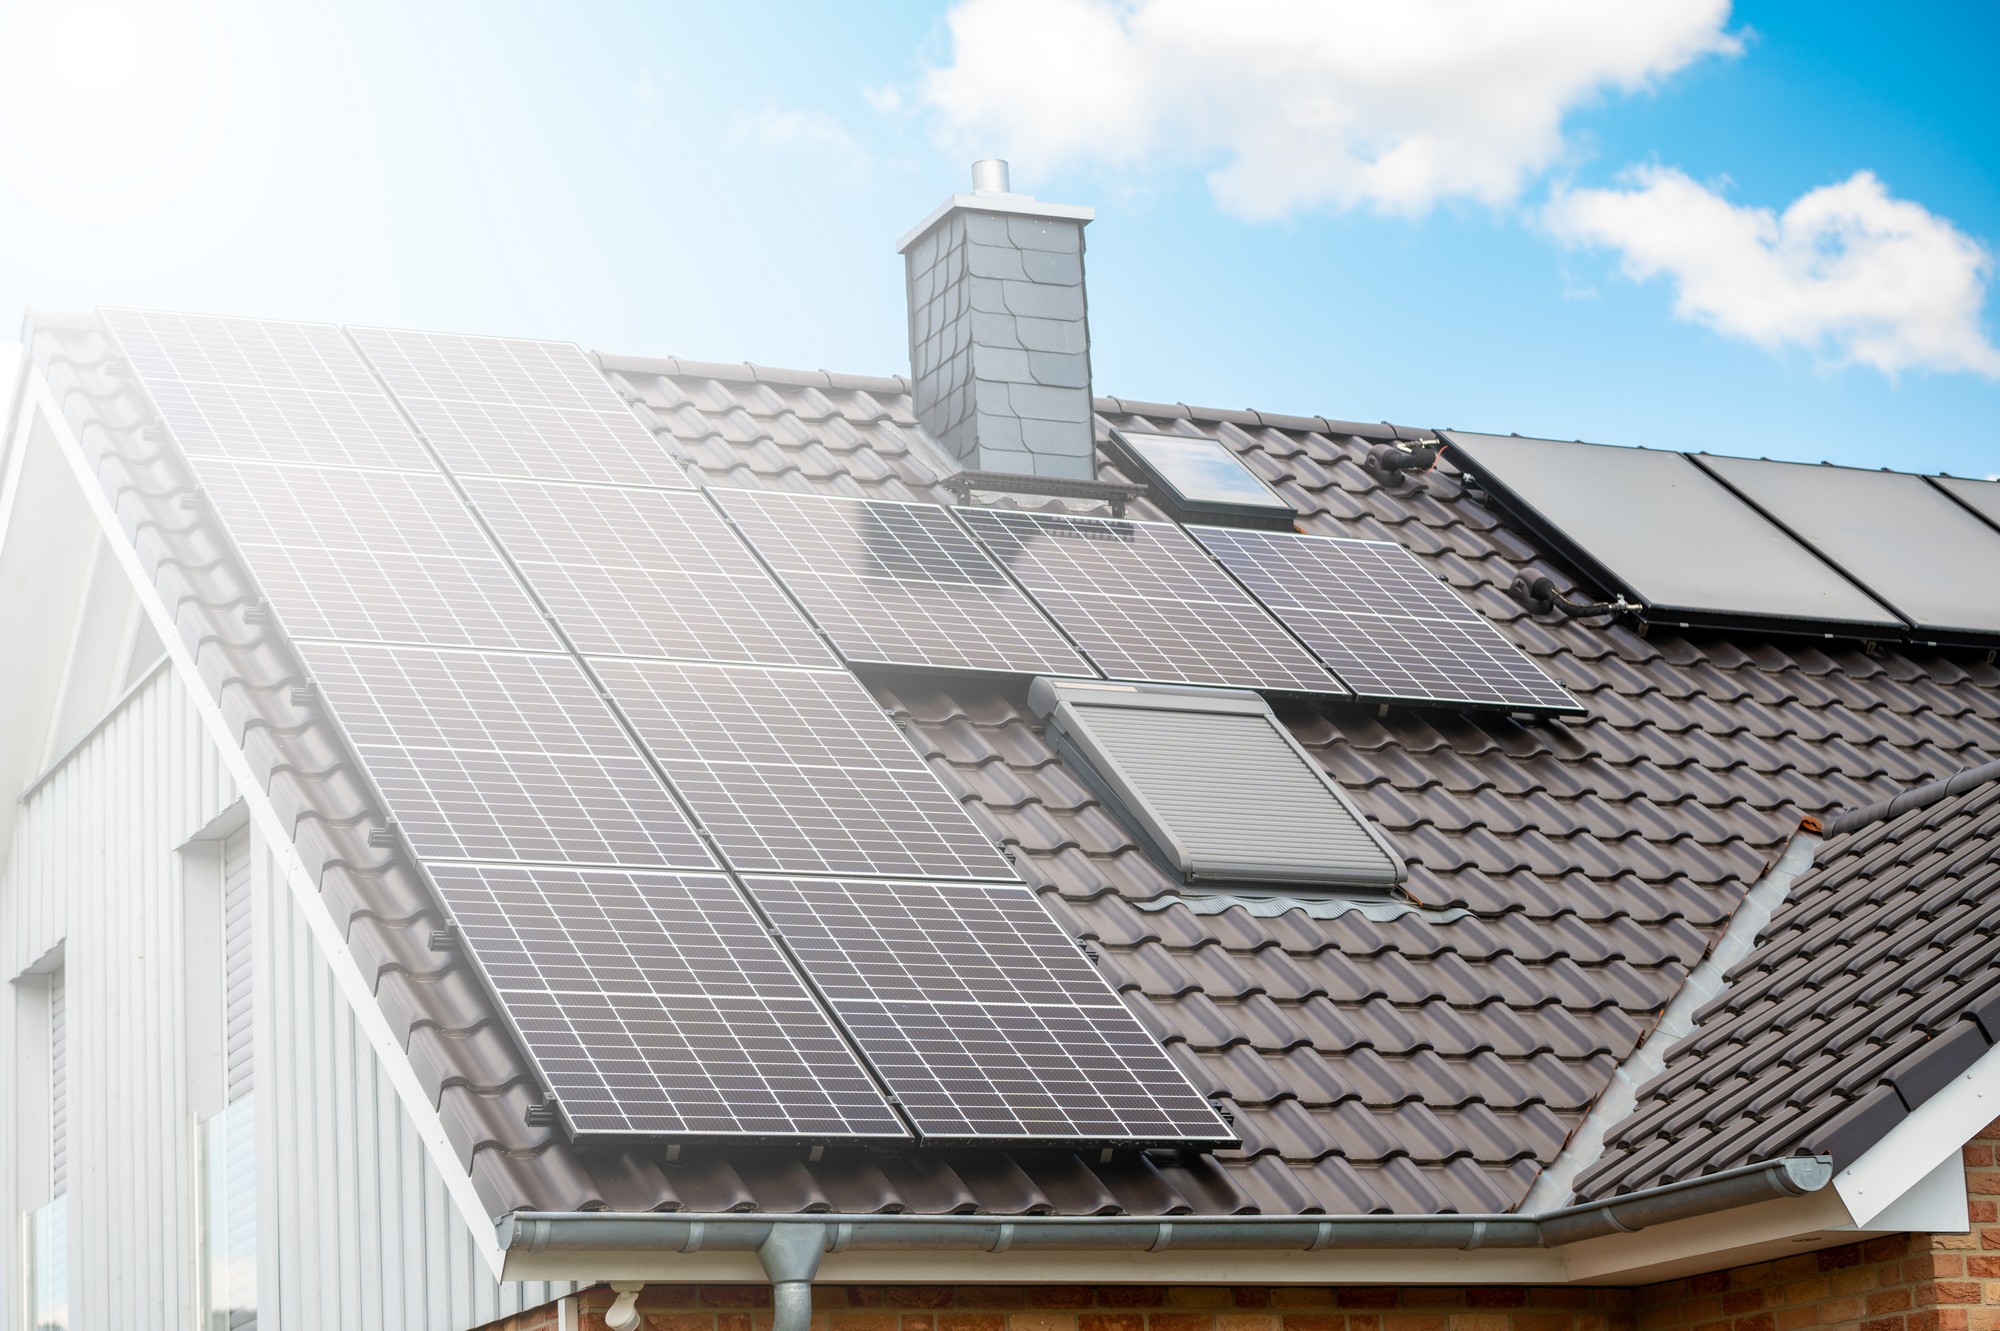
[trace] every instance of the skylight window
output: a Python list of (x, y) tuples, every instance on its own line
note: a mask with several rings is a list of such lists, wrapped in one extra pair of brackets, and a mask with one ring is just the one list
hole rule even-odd
[(1406, 867), (1391, 846), (1254, 692), (1043, 679), (1030, 686), (1029, 705), (1046, 720), (1048, 736), (1060, 755), (1168, 870), (1187, 885), (1275, 895), (1298, 895), (1298, 889), (1388, 890), (1406, 878)]
[(1123, 460), (1152, 491), (1157, 501), (1174, 519), (1289, 530), (1295, 525), (1296, 510), (1245, 466), (1232, 450), (1213, 438), (1113, 429), (1112, 440)]

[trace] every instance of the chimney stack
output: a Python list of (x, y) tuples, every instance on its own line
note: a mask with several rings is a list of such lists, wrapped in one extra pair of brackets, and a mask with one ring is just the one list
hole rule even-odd
[(1083, 261), (1083, 228), (1095, 215), (1091, 208), (1045, 203), (1010, 190), (1007, 162), (988, 158), (973, 164), (973, 193), (952, 195), (903, 238), (898, 247), (906, 262), (912, 373), (917, 419), (965, 470), (1009, 473), (1056, 479), (1089, 480), (1096, 476)]

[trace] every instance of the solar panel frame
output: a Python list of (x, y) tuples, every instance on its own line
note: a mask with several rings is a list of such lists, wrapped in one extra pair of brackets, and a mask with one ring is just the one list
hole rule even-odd
[(778, 578), (852, 665), (938, 668), (1005, 673), (1096, 676), (1095, 670), (962, 526), (942, 506), (882, 499), (719, 488), (709, 491)]
[(816, 671), (593, 657), (590, 664), (668, 778), (706, 828), (726, 863), (739, 872), (834, 874), (1013, 880), (1013, 872), (994, 844), (891, 723), (873, 697), (845, 670)]
[[(962, 506), (952, 510), (1108, 679), (1237, 687), (1322, 696), (1346, 696), (1346, 689), (1176, 524)], [(1133, 553), (1114, 561), (1108, 553), (1124, 547)]]
[(377, 471), (203, 457), (190, 463), (209, 505), (289, 636), (555, 652), (562, 646), (505, 562), (440, 472)]
[(565, 343), (360, 327), (348, 329), (351, 338), (452, 473), (679, 489), (692, 488), (674, 455), (639, 419), (577, 345)]
[(1236, 1138), (1214, 1109), (1059, 927), (1029, 888), (1017, 883), (1007, 885), (750, 876), (745, 884), (928, 1144), (1236, 1145)]
[(910, 1134), (880, 1093), (871, 1075), (737, 888), (721, 873), (683, 874), (570, 866), (434, 864), (428, 870), (470, 957), (494, 993), (544, 1086), (552, 1092), (571, 1134), (580, 1141), (659, 1135), (718, 1141), (814, 1136), (909, 1141)]
[(109, 308), (98, 312), (182, 453), (189, 458), (211, 457), (436, 472), (436, 465), (358, 353), (335, 325)]
[(1992, 527), (2000, 530), (2000, 481), (1964, 478), (1945, 475), (1925, 477), (1928, 482), (1943, 491), (1971, 510)]
[(838, 662), (809, 621), (700, 492), (607, 487), (469, 476), (460, 483), (509, 556), (580, 653), (832, 668)]
[(421, 859), (621, 865), (632, 868), (714, 870), (717, 866), (702, 840), (572, 657), (311, 641), (294, 644), (320, 696), (411, 850)]
[(1404, 547), (1393, 542), (1347, 539), (1231, 527), (1189, 526), (1190, 533), (1362, 700), (1438, 704), (1560, 714), (1584, 711), (1573, 696)]

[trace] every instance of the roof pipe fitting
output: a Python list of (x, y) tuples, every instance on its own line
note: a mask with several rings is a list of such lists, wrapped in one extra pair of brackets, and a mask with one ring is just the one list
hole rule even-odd
[(816, 1274), (829, 1237), (826, 1224), (775, 1224), (757, 1250), (758, 1257), (772, 1283), (774, 1316), (772, 1331), (808, 1331), (811, 1319), (811, 1281)]
[(972, 167), (974, 193), (1011, 193), (1009, 164), (1005, 159), (988, 158), (975, 161)]
[(641, 1319), (636, 1306), (636, 1300), (646, 1283), (642, 1281), (616, 1281), (609, 1284), (616, 1297), (605, 1313), (605, 1324), (609, 1331), (637, 1331), (641, 1324)]

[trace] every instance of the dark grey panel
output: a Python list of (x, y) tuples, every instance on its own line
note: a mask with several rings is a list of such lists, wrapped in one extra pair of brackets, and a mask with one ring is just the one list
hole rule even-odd
[(586, 654), (631, 655), (783, 665), (833, 666), (836, 659), (794, 604), (702, 496), (690, 491), (629, 489), (469, 477), (462, 483), (511, 556), (574, 643)]
[(1360, 697), (1383, 700), (1454, 703), (1556, 711), (1580, 711), (1575, 699), (1404, 547), (1389, 542), (1349, 540), (1235, 528), (1191, 527), (1192, 533)]
[(1447, 434), (1448, 459), (1480, 475), (1498, 492), (1597, 564), (1625, 590), (1657, 612), (1831, 622), (1892, 628), (1900, 622), (1798, 542), (1743, 503), (1683, 453), (1454, 432)]
[(1920, 628), (1945, 632), (2000, 633), (2000, 534), (1918, 476), (1892, 472), (1702, 455), (1704, 464)]
[(502, 1000), (538, 1069), (578, 1137), (637, 1134), (683, 1136), (908, 1136), (866, 1072), (736, 889), (720, 875), (680, 875), (540, 866), (439, 865), (431, 872), (472, 955)]
[(1932, 478), (1933, 483), (1943, 488), (1956, 498), (1976, 511), (1989, 523), (2000, 529), (2000, 481), (1940, 476)]
[(668, 448), (652, 436), (584, 354), (573, 344), (355, 327), (348, 331), (453, 473), (683, 488), (689, 484)]
[(288, 633), (297, 636), (556, 651), (560, 645), (510, 570), (441, 473), (365, 471), (204, 458), (193, 461), (195, 476)]
[(748, 490), (717, 490), (712, 493), (849, 661), (858, 663), (950, 667), (1002, 672), (1092, 676), (1095, 672), (943, 508), (932, 505)]
[(328, 708), (356, 749), (412, 849), (424, 859), (523, 860), (657, 867), (714, 868), (713, 858), (576, 664), (567, 657), (492, 654), (306, 642), (297, 647)]
[(1076, 517), (970, 507), (955, 510), (1109, 678), (1245, 687), (1320, 694), (1343, 694), (1343, 688), (1177, 526), (1163, 523)]
[(843, 671), (775, 670), (596, 658), (591, 664), (732, 866), (747, 871), (902, 875), (954, 878), (1013, 878), (1011, 868), (857, 681)]
[(108, 308), (100, 313), (180, 448), (190, 456), (436, 471), (436, 467), (367, 366), (336, 326)]
[(1107, 1143), (1232, 1143), (1234, 1135), (1061, 931), (1029, 890), (1022, 886), (752, 878), (748, 886), (927, 1141), (1053, 1141)]

